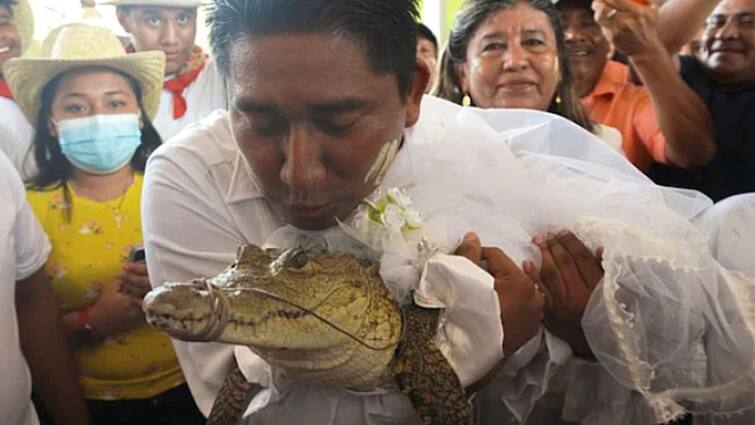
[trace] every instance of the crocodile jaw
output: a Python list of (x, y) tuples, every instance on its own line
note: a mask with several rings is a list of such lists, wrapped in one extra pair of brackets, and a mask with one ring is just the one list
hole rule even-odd
[[(213, 305), (219, 302), (208, 289), (205, 281), (195, 281), (188, 284), (168, 283), (152, 291), (144, 298), (143, 307), (150, 325), (178, 339), (193, 341), (215, 341), (249, 346), (253, 348), (279, 350), (325, 350), (342, 345), (349, 340), (347, 336), (335, 330), (316, 317), (290, 305), (250, 291), (236, 290), (227, 291), (224, 296), (227, 303), (224, 307), (228, 312), (225, 324), (218, 321), (217, 307)], [(350, 304), (336, 307), (328, 306), (317, 311), (319, 315), (335, 323), (347, 323), (353, 326), (344, 326), (346, 331), (356, 332), (356, 324), (361, 323), (360, 316), (367, 300), (357, 299)], [(210, 332), (217, 325), (216, 333)]]

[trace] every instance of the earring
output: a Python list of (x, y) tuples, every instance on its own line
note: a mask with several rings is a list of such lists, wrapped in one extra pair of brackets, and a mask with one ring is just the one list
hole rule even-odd
[(471, 98), (468, 94), (465, 94), (462, 99), (461, 102), (462, 106), (468, 107), (466, 106), (471, 106), (472, 103)]
[(562, 99), (557, 95), (555, 99), (555, 103), (558, 105), (560, 105), (562, 103)]

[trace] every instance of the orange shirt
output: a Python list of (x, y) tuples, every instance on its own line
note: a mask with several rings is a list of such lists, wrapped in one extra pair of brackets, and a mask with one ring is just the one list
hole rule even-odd
[(665, 148), (666, 141), (659, 127), (648, 91), (643, 87), (634, 85), (627, 82), (628, 66), (614, 61), (609, 61), (604, 68), (602, 75), (591, 93), (582, 99), (583, 103), (593, 119), (599, 123), (616, 128), (622, 133), (623, 139), (622, 147), (628, 159), (640, 170), (647, 171), (653, 162), (666, 163)]

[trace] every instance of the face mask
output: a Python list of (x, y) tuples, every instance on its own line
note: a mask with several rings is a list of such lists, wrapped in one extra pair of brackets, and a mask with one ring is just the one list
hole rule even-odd
[(96, 115), (84, 118), (66, 120), (56, 123), (59, 135), (59, 142), (62, 152), (71, 163), (82, 170), (95, 174), (109, 174), (122, 168), (130, 162), (135, 152), (141, 143), (141, 134), (139, 118), (139, 114), (118, 114), (116, 115)]

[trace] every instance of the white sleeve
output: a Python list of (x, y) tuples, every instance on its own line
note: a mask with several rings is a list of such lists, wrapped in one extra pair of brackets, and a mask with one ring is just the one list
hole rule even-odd
[[(142, 203), (142, 219), (147, 262), (152, 284), (158, 286), (170, 281), (185, 281), (199, 277), (208, 277), (217, 274), (233, 261), (237, 247), (244, 243), (242, 236), (233, 232), (234, 227), (223, 213), (225, 206), (223, 197), (211, 182), (208, 170), (199, 158), (180, 149), (165, 150), (170, 155), (155, 154), (149, 162), (146, 172)], [(207, 414), (231, 364), (234, 354), (234, 346), (216, 343), (191, 343), (174, 340), (175, 350), (192, 393), (200, 409)]]
[(51, 248), (46, 235), (27, 202), (24, 187), (19, 176), (8, 160), (6, 156), (0, 153), (0, 161), (2, 186), (8, 188), (14, 200), (15, 219), (13, 233), (16, 261), (16, 281), (24, 280), (43, 267), (49, 255)]

